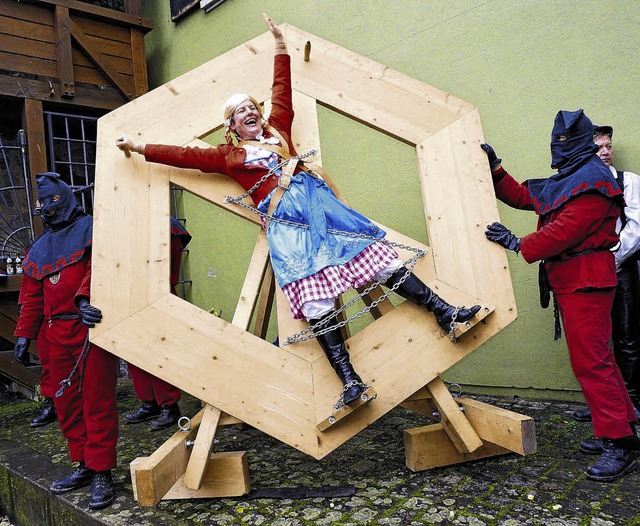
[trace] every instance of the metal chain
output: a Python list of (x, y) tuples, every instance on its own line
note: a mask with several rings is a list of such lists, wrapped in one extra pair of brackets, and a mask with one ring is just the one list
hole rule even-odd
[[(381, 280), (377, 280), (347, 303), (317, 323), (285, 339), (283, 345), (305, 341), (343, 327), (372, 310), (399, 288), (416, 266), (418, 259), (426, 255), (428, 251), (400, 243), (378, 238), (368, 234), (344, 231), (328, 228), (327, 232), (338, 235), (381, 242), (393, 247), (416, 253), (403, 263), (407, 270), (402, 278), (398, 281), (381, 296), (358, 312), (344, 320), (323, 328), (319, 328), (335, 318), (384, 282)], [(309, 229), (310, 225), (280, 218), (261, 211), (255, 207), (244, 203), (243, 200), (253, 192), (281, 167), (288, 163), (291, 159), (286, 159), (274, 166), (248, 190), (238, 197), (227, 196), (223, 203), (232, 203), (240, 206), (266, 220), (303, 229)], [(317, 150), (313, 149), (306, 153), (291, 158), (293, 159), (302, 159), (316, 154)], [(452, 322), (450, 335), (453, 335), (454, 327)], [(457, 316), (457, 309), (453, 319)]]

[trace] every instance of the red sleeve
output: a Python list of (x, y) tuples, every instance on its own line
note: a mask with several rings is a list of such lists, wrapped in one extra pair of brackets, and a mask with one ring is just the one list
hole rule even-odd
[(92, 261), (90, 248), (86, 249), (84, 258), (87, 258), (88, 260), (86, 264), (86, 271), (81, 283), (74, 297), (74, 301), (77, 305), (77, 299), (83, 296), (89, 298), (90, 296), (91, 274), (91, 265)]
[[(205, 173), (213, 173), (228, 174), (228, 170), (224, 151), (225, 145), (209, 148), (187, 147), (152, 144), (147, 144), (144, 151), (145, 159), (148, 161), (172, 166), (182, 168), (198, 169)], [(236, 149), (240, 151), (240, 155), (244, 155), (244, 150)]]
[(272, 88), (271, 107), (271, 111), (268, 119), (270, 125), (283, 135), (286, 140), (290, 143), (291, 130), (294, 116), (292, 97), (290, 58), (289, 54), (278, 54), (274, 56), (274, 75)]
[(530, 210), (534, 210), (530, 194), (527, 185), (517, 181), (510, 175), (505, 170), (503, 174), (499, 174), (502, 178), (495, 186), (496, 197), (507, 205), (517, 209)]
[(578, 251), (597, 248), (608, 248), (615, 245), (615, 231), (607, 233), (602, 223), (612, 214), (613, 201), (597, 193), (587, 192), (572, 199), (562, 206), (548, 223), (540, 227), (537, 231), (527, 235), (521, 239), (520, 250), (525, 260), (529, 263), (557, 256), (569, 251)]
[(31, 339), (36, 339), (44, 316), (44, 298), (42, 286), (42, 282), (23, 273), (19, 296), (19, 304), (22, 305), (16, 328), (14, 334), (17, 337), (23, 337)]

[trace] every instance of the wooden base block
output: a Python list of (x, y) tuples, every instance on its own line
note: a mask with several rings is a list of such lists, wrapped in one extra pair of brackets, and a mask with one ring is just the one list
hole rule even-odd
[(460, 463), (510, 453), (510, 451), (494, 444), (487, 442), (471, 453), (460, 453), (452, 442), (441, 424), (434, 424), (426, 426), (405, 430), (404, 435), (405, 457), (407, 467), (413, 471), (418, 471)]
[(247, 452), (222, 452), (211, 454), (200, 488), (196, 490), (187, 489), (183, 484), (184, 476), (179, 478), (172, 488), (166, 494), (161, 500), (203, 498), (232, 497), (246, 495), (251, 490), (247, 456)]
[(318, 424), (319, 431), (323, 432), (344, 418), (359, 407), (372, 401), (377, 397), (377, 393), (373, 387), (369, 387), (363, 391), (357, 400), (336, 410), (327, 418)]
[(482, 445), (471, 453), (460, 452), (445, 430), (443, 424), (436, 424), (405, 430), (404, 437), (406, 464), (412, 471), (417, 471), (515, 452), (522, 455), (533, 454), (537, 448), (535, 429), (535, 422), (529, 417), (465, 397), (460, 397), (455, 400), (463, 406), (464, 414), (477, 434), (482, 440)]

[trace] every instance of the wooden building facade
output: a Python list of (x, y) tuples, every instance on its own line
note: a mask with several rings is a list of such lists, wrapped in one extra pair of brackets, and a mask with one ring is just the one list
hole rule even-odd
[[(17, 318), (17, 301), (21, 278), (14, 257), (20, 257), (43, 228), (33, 213), (36, 201), (35, 174), (55, 170), (75, 190), (85, 189), (78, 194), (88, 213), (92, 208), (92, 186), (95, 170), (95, 149), (98, 118), (148, 91), (144, 35), (151, 30), (151, 23), (141, 17), (141, 0), (124, 0), (118, 10), (76, 0), (0, 0), (0, 305), (0, 375), (30, 390), (38, 383), (39, 368), (34, 358), (34, 366), (26, 368), (12, 361), (13, 335)], [(32, 343), (31, 349), (35, 354), (36, 346)]]

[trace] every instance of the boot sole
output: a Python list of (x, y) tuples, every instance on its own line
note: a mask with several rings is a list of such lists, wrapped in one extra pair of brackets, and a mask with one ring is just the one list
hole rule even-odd
[(52, 486), (49, 488), (52, 493), (57, 495), (58, 494), (63, 494), (91, 485), (93, 478), (92, 476), (92, 478), (80, 484), (74, 485), (76, 486), (61, 488), (55, 488)]
[(619, 479), (629, 472), (636, 468), (636, 462), (634, 461), (626, 468), (621, 472), (615, 475), (609, 476), (604, 476), (590, 475), (587, 471), (586, 478), (588, 479), (600, 482), (611, 482)]
[(112, 496), (108, 501), (104, 501), (96, 503), (90, 502), (88, 505), (89, 508), (94, 510), (101, 509), (105, 508), (109, 506), (114, 502), (116, 496)]
[(158, 414), (157, 415), (153, 415), (142, 419), (131, 420), (127, 420), (126, 417), (122, 417), (126, 424), (137, 424), (145, 422), (156, 418), (161, 415)]

